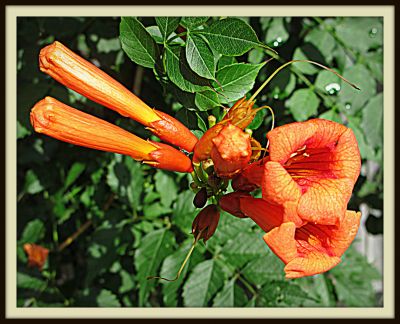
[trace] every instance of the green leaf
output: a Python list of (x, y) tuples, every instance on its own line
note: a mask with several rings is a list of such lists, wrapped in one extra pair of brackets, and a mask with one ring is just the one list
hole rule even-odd
[(372, 284), (372, 280), (380, 280), (382, 277), (375, 267), (369, 264), (365, 257), (360, 254), (352, 247), (342, 256), (342, 262), (330, 271), (329, 272), (334, 278), (334, 288), (339, 300), (344, 306), (351, 307), (371, 307), (375, 306), (375, 293)]
[(265, 116), (267, 113), (265, 109), (258, 111), (255, 116), (251, 123), (247, 126), (248, 129), (255, 130), (257, 129), (263, 124)]
[(284, 69), (279, 72), (271, 81), (269, 86), (272, 91), (272, 95), (274, 99), (277, 99), (282, 100), (286, 98), (293, 92), (296, 87), (296, 77), (294, 73), (289, 69)]
[(343, 83), (343, 86), (339, 98), (339, 100), (342, 104), (340, 108), (347, 114), (353, 115), (363, 108), (366, 102), (376, 94), (376, 83), (375, 79), (371, 75), (371, 74), (365, 66), (360, 64), (357, 64), (349, 68), (344, 71), (343, 76), (345, 78), (351, 82), (357, 85), (361, 90), (357, 90), (349, 85)]
[(143, 216), (147, 219), (154, 219), (162, 215), (164, 215), (170, 213), (172, 210), (170, 208), (163, 205), (158, 202), (154, 202), (156, 203), (146, 204), (143, 207)]
[(166, 68), (167, 74), (171, 81), (177, 86), (184, 91), (193, 93), (199, 91), (206, 90), (209, 86), (209, 81), (201, 77), (194, 73), (188, 65), (185, 55), (185, 49), (178, 46), (165, 46), (166, 54)]
[(310, 117), (316, 115), (320, 101), (316, 94), (312, 90), (307, 88), (308, 89), (299, 89), (295, 91), (292, 95), (289, 100), (287, 100), (285, 104), (290, 110), (293, 116), (296, 121), (302, 121), (306, 120)]
[(296, 307), (302, 306), (306, 299), (315, 300), (310, 296), (299, 286), (293, 283), (286, 281), (276, 281), (274, 282), (268, 283), (261, 289), (260, 294), (259, 306), (276, 307), (292, 306)]
[[(234, 64), (238, 62), (236, 58), (232, 56), (227, 56), (221, 55), (221, 56), (218, 61), (218, 65), (217, 66), (218, 70), (222, 69), (225, 66)], [(251, 61), (250, 63), (252, 63)]]
[(31, 134), (31, 131), (29, 130), (25, 127), (18, 121), (17, 122), (17, 139), (21, 139)]
[(383, 54), (382, 50), (380, 50), (373, 52), (369, 52), (365, 54), (366, 64), (368, 68), (372, 73), (376, 80), (381, 83), (383, 82)]
[(85, 170), (86, 166), (84, 163), (76, 162), (71, 166), (71, 167), (67, 175), (64, 183), (64, 187), (65, 189), (75, 182), (75, 181), (82, 173)]
[(195, 96), (195, 103), (199, 110), (204, 111), (210, 110), (216, 107), (221, 105), (217, 94), (216, 92), (209, 90), (205, 90), (207, 91), (197, 92)]
[(156, 22), (159, 29), (160, 30), (163, 41), (166, 41), (171, 34), (178, 26), (181, 18), (179, 17), (155, 17)]
[(332, 95), (339, 94), (340, 96), (340, 92), (342, 85), (342, 81), (338, 76), (331, 72), (326, 70), (321, 70), (318, 74), (314, 84), (316, 88), (317, 88), (326, 93)]
[(250, 282), (260, 286), (271, 280), (282, 280), (284, 277), (284, 263), (274, 254), (266, 247), (264, 247), (264, 252), (257, 257), (252, 259), (241, 271), (241, 272), (245, 277)]
[(159, 55), (157, 44), (145, 28), (136, 18), (132, 17), (122, 17), (120, 25), (120, 37), (122, 48), (131, 60), (140, 65), (149, 68), (154, 68)]
[[(301, 72), (305, 74), (307, 74), (311, 75), (316, 73), (320, 70), (318, 68), (310, 63), (302, 62), (298, 62), (300, 63), (295, 64), (295, 68)], [(311, 57), (307, 56), (304, 52), (308, 53), (307, 52), (305, 46), (301, 46), (296, 48), (293, 55), (293, 60), (313, 60)], [(317, 61), (319, 60), (314, 60)]]
[(332, 57), (332, 53), (333, 53), (337, 43), (333, 36), (328, 31), (320, 29), (312, 29), (307, 35), (304, 39), (305, 42), (308, 42), (312, 44), (318, 49), (328, 62), (330, 61)]
[(214, 79), (215, 77), (216, 62), (212, 51), (206, 41), (201, 37), (195, 34), (188, 33), (186, 43), (186, 57), (188, 64), (192, 70), (200, 76), (209, 79)]
[(139, 298), (138, 305), (141, 307), (146, 305), (147, 299), (151, 289), (155, 286), (155, 280), (147, 280), (147, 277), (157, 275), (157, 271), (163, 260), (167, 256), (171, 253), (174, 245), (174, 237), (168, 229), (163, 228), (149, 233), (142, 239), (141, 244), (135, 253), (135, 266), (137, 270), (137, 277), (140, 285), (139, 288)]
[(215, 260), (206, 260), (196, 266), (191, 273), (183, 288), (183, 298), (184, 306), (189, 307), (202, 307), (207, 306), (208, 303), (217, 291), (222, 287), (224, 279), (224, 274), (218, 264)]
[(289, 33), (287, 31), (285, 27), (284, 18), (282, 17), (277, 17), (273, 19), (272, 20), (267, 30), (265, 38), (265, 42), (270, 45), (276, 47), (280, 46), (281, 45), (286, 42), (289, 37)]
[(170, 207), (172, 203), (176, 199), (177, 195), (177, 189), (178, 191), (177, 185), (174, 179), (171, 175), (166, 172), (159, 170), (156, 174), (154, 178), (155, 180), (155, 187), (157, 191), (160, 195), (160, 199), (163, 206), (166, 207)]
[(137, 210), (141, 204), (141, 199), (140, 199), (143, 189), (144, 178), (143, 174), (143, 170), (141, 166), (138, 162), (127, 156), (116, 155), (114, 160), (108, 165), (107, 183), (113, 192), (130, 203), (133, 209)]
[(383, 146), (383, 93), (379, 93), (378, 95), (370, 99), (367, 104), (362, 111), (363, 117), (362, 115), (361, 127), (363, 130), (367, 141), (370, 146), (374, 148)]
[(116, 38), (108, 39), (101, 38), (98, 42), (97, 45), (97, 49), (99, 53), (109, 53), (113, 51), (118, 51), (121, 49), (121, 45), (120, 40), (117, 36)]
[(23, 232), (21, 236), (20, 242), (21, 244), (28, 243), (35, 243), (42, 239), (45, 234), (45, 226), (42, 220), (38, 219), (35, 219), (26, 224)]
[(245, 293), (242, 288), (241, 288), (235, 283), (236, 279), (231, 279), (216, 296), (213, 302), (213, 307), (243, 307), (247, 302), (247, 297)]
[(361, 158), (364, 159), (372, 160), (376, 160), (375, 152), (374, 151), (372, 147), (367, 144), (365, 137), (364, 132), (360, 127), (360, 122), (359, 118), (351, 117), (353, 116), (348, 116), (348, 124), (347, 126), (352, 129), (356, 138), (360, 152)]
[(45, 188), (41, 185), (40, 181), (33, 170), (31, 169), (29, 170), (28, 170), (25, 176), (24, 191), (30, 194), (35, 194), (40, 192)]
[(207, 38), (212, 49), (214, 49), (221, 54), (231, 56), (238, 56), (257, 46), (263, 46), (263, 44), (259, 42), (258, 38), (252, 27), (242, 20), (237, 18), (226, 18), (215, 22), (207, 28), (198, 32)]
[(47, 282), (44, 281), (38, 278), (30, 276), (26, 274), (19, 272), (17, 272), (17, 286), (18, 288), (31, 289), (36, 291), (40, 291), (44, 290), (47, 286)]
[[(183, 242), (177, 251), (165, 258), (160, 271), (160, 276), (165, 278), (172, 279), (176, 276), (186, 256), (192, 245), (193, 239), (188, 239)], [(196, 249), (191, 256), (181, 273), (180, 277), (175, 281), (171, 282), (165, 281), (160, 281), (163, 285), (162, 292), (163, 290), (163, 301), (165, 306), (172, 307), (176, 307), (178, 302), (178, 291), (185, 278), (187, 273), (190, 266), (195, 260), (196, 254), (198, 250)]]
[(199, 210), (196, 209), (193, 204), (194, 193), (190, 190), (182, 191), (178, 196), (176, 201), (173, 205), (173, 213), (172, 217), (174, 224), (178, 226), (182, 231), (182, 232), (187, 234), (191, 233), (191, 228), (192, 222), (194, 218)]
[(217, 71), (216, 78), (219, 83), (213, 82), (214, 89), (219, 93), (219, 98), (221, 103), (228, 103), (237, 100), (241, 98), (249, 91), (253, 88), (258, 73), (265, 63), (255, 64), (238, 63), (236, 64), (228, 65)]
[(120, 274), (122, 280), (119, 289), (119, 293), (124, 293), (128, 292), (133, 291), (135, 287), (135, 283), (134, 276), (123, 269), (119, 271), (119, 275)]
[(339, 123), (343, 123), (343, 122), (340, 116), (337, 112), (332, 109), (331, 109), (319, 115), (319, 118), (330, 120)]
[(260, 257), (266, 254), (268, 250), (265, 244), (260, 235), (253, 232), (245, 232), (243, 231), (228, 240), (222, 249), (221, 252), (227, 259), (230, 263), (235, 265), (237, 267), (241, 267), (250, 260), (256, 257)]
[(363, 52), (367, 52), (370, 48), (374, 48), (383, 44), (383, 25), (381, 17), (344, 17), (341, 22), (336, 23), (334, 27), (336, 34), (344, 43), (348, 47)]
[(100, 307), (120, 307), (121, 305), (116, 296), (111, 291), (104, 289), (102, 289), (97, 297), (97, 305)]
[(189, 28), (187, 29), (192, 29), (201, 25), (205, 23), (211, 17), (199, 16), (193, 17), (183, 17), (181, 21), (181, 22), (183, 26)]

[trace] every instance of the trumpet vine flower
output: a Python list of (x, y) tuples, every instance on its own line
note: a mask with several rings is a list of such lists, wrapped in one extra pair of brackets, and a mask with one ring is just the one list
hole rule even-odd
[(344, 215), (355, 183), (360, 173), (361, 163), (360, 155), (356, 139), (351, 129), (331, 121), (320, 119), (314, 119), (304, 122), (297, 122), (278, 127), (268, 133), (267, 137), (270, 143), (269, 150), (269, 160), (265, 163), (262, 184), (262, 193), (265, 200), (278, 204), (286, 204), (293, 201), (297, 206), (297, 212), (300, 218), (305, 221), (328, 225), (333, 225), (340, 221)]
[(46, 73), (62, 84), (86, 97), (119, 113), (123, 116), (132, 118), (145, 126), (161, 139), (177, 146), (191, 152), (197, 142), (196, 136), (185, 126), (177, 120), (169, 115), (151, 108), (121, 84), (91, 63), (81, 57), (56, 40), (54, 43), (45, 47), (40, 51), (39, 58), (40, 70)]
[(361, 213), (352, 211), (345, 211), (343, 216), (341, 222), (335, 225), (326, 225), (311, 223), (305, 223), (301, 226), (297, 226), (294, 222), (286, 221), (296, 217), (295, 210), (283, 206), (270, 203), (263, 199), (250, 197), (240, 197), (240, 208), (243, 213), (254, 220), (266, 233), (263, 238), (266, 243), (270, 248), (286, 265), (284, 269), (287, 278), (296, 278), (313, 275), (327, 271), (337, 265), (341, 260), (340, 258), (350, 245), (357, 233), (361, 217)]
[(31, 122), (36, 132), (43, 133), (59, 140), (73, 144), (100, 150), (122, 154), (131, 156), (134, 159), (150, 165), (157, 168), (180, 172), (192, 172), (192, 165), (190, 160), (185, 154), (170, 146), (162, 143), (144, 140), (128, 132), (117, 126), (68, 106), (51, 97), (46, 97), (35, 105), (32, 109), (30, 115)]
[(28, 257), (28, 266), (31, 267), (37, 267), (41, 271), (48, 257), (49, 251), (48, 249), (36, 244), (30, 243), (24, 243), (23, 248)]

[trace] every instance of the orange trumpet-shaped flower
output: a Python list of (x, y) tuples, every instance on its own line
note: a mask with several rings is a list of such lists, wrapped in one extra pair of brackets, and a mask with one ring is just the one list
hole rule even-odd
[(265, 242), (271, 249), (286, 265), (284, 269), (287, 278), (296, 278), (313, 275), (327, 271), (337, 265), (341, 260), (340, 258), (350, 245), (357, 233), (361, 217), (361, 213), (352, 211), (346, 211), (340, 223), (336, 225), (324, 225), (307, 223), (302, 226), (298, 227), (295, 223), (284, 220), (293, 217), (287, 214), (293, 213), (293, 210), (287, 209), (282, 206), (269, 203), (262, 199), (258, 199), (250, 197), (244, 197), (240, 199), (241, 209), (243, 213), (254, 220), (266, 233), (263, 237)]
[(119, 113), (124, 116), (129, 117), (148, 127), (151, 131), (161, 139), (191, 152), (196, 144), (197, 140), (196, 136), (185, 126), (177, 120), (169, 115), (151, 108), (121, 84), (91, 63), (76, 54), (59, 42), (55, 42), (43, 48), (40, 52), (39, 59), (40, 69), (62, 84), (86, 97)]
[(156, 142), (148, 141), (142, 139), (112, 124), (68, 106), (51, 97), (47, 97), (39, 102), (32, 108), (30, 115), (31, 123), (36, 131), (66, 142), (82, 146), (131, 156), (134, 159), (150, 165), (157, 168), (180, 172), (192, 172), (192, 167), (190, 159), (183, 153), (168, 145)]
[(23, 248), (28, 257), (28, 266), (31, 267), (37, 267), (41, 271), (47, 259), (49, 252), (50, 251), (46, 248), (42, 247), (42, 246), (31, 243), (24, 243)]
[(229, 124), (224, 126), (217, 136), (212, 139), (213, 145), (211, 152), (211, 158), (213, 161), (215, 171), (220, 178), (231, 178), (245, 167), (250, 160), (252, 153), (250, 139), (250, 135), (244, 132), (239, 127)]
[(351, 129), (337, 123), (321, 119), (315, 119), (304, 122), (297, 122), (278, 127), (268, 133), (267, 137), (270, 143), (269, 150), (269, 161), (265, 163), (262, 187), (263, 197), (267, 201), (278, 204), (285, 204), (292, 203), (297, 205), (298, 216), (305, 221), (328, 225), (337, 224), (346, 213), (347, 204), (351, 196), (354, 185), (360, 173), (361, 161), (357, 142)]
[(192, 224), (192, 232), (196, 238), (200, 234), (199, 240), (201, 238), (205, 242), (213, 235), (218, 225), (219, 220), (220, 216), (220, 212), (217, 205), (211, 204), (202, 209), (198, 215), (197, 215)]

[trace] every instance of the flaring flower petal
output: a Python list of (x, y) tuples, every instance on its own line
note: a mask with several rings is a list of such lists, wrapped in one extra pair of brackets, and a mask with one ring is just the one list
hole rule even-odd
[(358, 230), (361, 214), (353, 211), (347, 211), (340, 225), (318, 225), (309, 223), (299, 228), (293, 222), (284, 223), (268, 232), (263, 236), (264, 240), (274, 253), (281, 258), (286, 265), (285, 270), (286, 274), (286, 278), (295, 278), (313, 275), (327, 271), (337, 265), (340, 261), (340, 257), (350, 245), (355, 237)]
[(321, 119), (316, 119), (305, 122), (290, 124), (276, 128), (267, 134), (270, 141), (270, 161), (266, 162), (263, 187), (263, 198), (280, 204), (288, 200), (298, 200), (298, 215), (306, 221), (324, 224), (335, 224), (340, 221), (344, 214), (354, 186), (360, 172), (361, 162), (357, 142), (351, 129), (337, 123)]

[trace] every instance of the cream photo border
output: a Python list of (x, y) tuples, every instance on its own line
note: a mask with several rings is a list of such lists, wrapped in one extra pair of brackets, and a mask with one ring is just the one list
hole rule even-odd
[[(6, 179), (6, 279), (5, 314), (6, 318), (394, 318), (394, 312), (394, 112), (394, 6), (388, 6), (42, 6), (11, 6), (5, 6), (6, 30)], [(384, 226), (383, 307), (370, 308), (208, 308), (205, 312), (203, 308), (71, 308), (16, 308), (17, 297), (16, 278), (17, 271), (16, 248), (16, 219), (17, 195), (16, 176), (17, 172), (16, 127), (17, 99), (16, 95), (17, 79), (16, 73), (17, 59), (17, 17), (56, 16), (175, 16), (209, 16), (211, 12), (215, 16), (378, 16), (384, 18), (384, 154), (384, 203), (385, 217)]]

